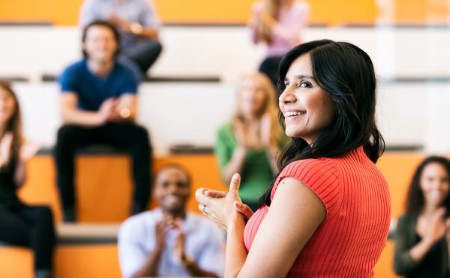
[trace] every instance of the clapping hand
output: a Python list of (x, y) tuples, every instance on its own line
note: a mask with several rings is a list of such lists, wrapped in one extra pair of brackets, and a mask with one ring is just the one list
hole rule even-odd
[(97, 113), (98, 113), (100, 120), (100, 124), (105, 124), (106, 122), (115, 120), (116, 118), (121, 116), (117, 113), (117, 109), (116, 109), (118, 102), (117, 100), (113, 98), (109, 98), (104, 101), (101, 105)]
[(246, 219), (250, 218), (253, 213), (247, 205), (243, 204), (238, 194), (238, 190), (240, 185), (240, 178), (239, 174), (234, 174), (230, 183), (229, 192), (210, 190), (201, 188), (196, 191), (196, 198), (199, 203), (199, 207), (200, 211), (220, 227), (226, 229), (229, 223), (237, 213), (241, 214)]
[(13, 136), (12, 132), (9, 132), (9, 131), (5, 133), (1, 139), (0, 144), (0, 168), (7, 164), (9, 162), (11, 155), (11, 148), (13, 141)]
[(109, 20), (119, 28), (126, 31), (130, 30), (130, 23), (122, 17), (117, 13), (116, 12), (112, 12), (109, 18)]

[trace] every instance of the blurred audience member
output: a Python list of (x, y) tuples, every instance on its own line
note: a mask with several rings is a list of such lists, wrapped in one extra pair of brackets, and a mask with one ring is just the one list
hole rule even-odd
[(395, 248), (394, 265), (396, 273), (408, 277), (450, 277), (449, 266), (449, 256), (450, 220), (446, 217), (450, 211), (450, 199), (449, 195), (450, 185), (450, 163), (447, 158), (441, 157), (433, 156), (426, 159), (419, 165), (414, 174), (410, 186), (406, 206), (406, 213), (400, 217), (397, 226), (395, 240), (396, 245)]
[(152, 2), (148, 0), (85, 0), (81, 8), (80, 17), (80, 23), (83, 28), (95, 20), (106, 20), (112, 22), (119, 30), (121, 34), (121, 51), (120, 61), (128, 65), (138, 77), (138, 80), (142, 80), (145, 76), (147, 72), (157, 59), (162, 50), (162, 46), (159, 40), (159, 29), (160, 23)]
[(0, 240), (13, 245), (26, 246), (31, 246), (34, 253), (34, 261), (35, 277), (39, 278), (52, 277), (53, 254), (55, 242), (55, 232), (52, 213), (48, 206), (32, 206), (25, 204), (18, 198), (17, 189), (25, 183), (25, 162), (37, 153), (39, 145), (24, 141), (22, 136), (21, 121), (21, 115), (18, 101), (13, 91), (7, 82), (0, 82)]
[(225, 183), (229, 184), (234, 173), (240, 173), (242, 180), (239, 194), (245, 204), (249, 205), (253, 210), (257, 210), (259, 197), (267, 190), (277, 172), (276, 158), (281, 148), (286, 145), (288, 140), (280, 126), (277, 119), (278, 109), (274, 101), (275, 96), (274, 89), (269, 79), (263, 74), (257, 73), (244, 76), (241, 81), (238, 89), (237, 110), (232, 120), (221, 127), (218, 132), (215, 151), (218, 159), (222, 177)]
[(182, 277), (215, 277), (222, 276), (224, 259), (223, 254), (224, 234), (204, 217), (187, 212), (186, 207), (191, 190), (191, 178), (187, 170), (177, 165), (167, 165), (158, 172), (154, 184), (154, 196), (159, 202), (159, 207), (132, 217), (122, 224), (119, 234), (119, 258), (123, 277), (157, 277), (161, 276)]
[(55, 154), (57, 170), (57, 181), (60, 191), (65, 222), (71, 222), (76, 221), (76, 205), (74, 183), (74, 157), (77, 149), (90, 144), (108, 144), (124, 150), (130, 153), (132, 158), (132, 172), (135, 185), (132, 214), (136, 214), (145, 210), (149, 199), (150, 191), (151, 147), (146, 129), (135, 124), (137, 101), (137, 83), (130, 69), (115, 61), (118, 53), (118, 33), (114, 26), (105, 21), (95, 21), (86, 26), (83, 33), (83, 49), (84, 59), (73, 64), (66, 68), (60, 78), (61, 89), (62, 93), (60, 103), (64, 124), (58, 131)]
[(267, 46), (267, 53), (265, 58), (259, 67), (259, 71), (267, 75), (275, 87), (277, 86), (277, 76), (278, 66), (283, 55), (287, 53), (291, 48), (303, 42), (302, 33), (308, 22), (309, 12), (309, 6), (305, 1), (283, 0), (261, 0), (254, 4), (252, 8), (252, 14), (249, 26), (252, 34), (252, 39), (254, 43), (264, 42)]

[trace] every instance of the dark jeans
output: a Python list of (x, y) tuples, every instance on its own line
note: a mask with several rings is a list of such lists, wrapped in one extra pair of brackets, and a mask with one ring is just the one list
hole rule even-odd
[(0, 205), (0, 240), (13, 245), (23, 246), (32, 248), (34, 253), (34, 266), (35, 270), (52, 270), (54, 247), (56, 242), (54, 225), (51, 210), (46, 206), (30, 206), (22, 204), (12, 208), (6, 208)]
[(132, 45), (123, 46), (119, 60), (131, 68), (137, 77), (139, 81), (143, 80), (146, 74), (149, 69), (155, 62), (159, 56), (162, 51), (162, 46), (160, 42), (156, 40), (144, 40), (146, 41), (141, 41)]
[[(264, 73), (271, 81), (275, 88), (276, 89), (277, 89), (278, 71), (279, 65), (282, 57), (281, 56), (279, 57), (266, 57), (261, 64), (259, 68), (259, 72)], [(278, 105), (278, 97), (276, 100)], [(278, 93), (279, 97), (280, 93)]]
[(76, 150), (83, 146), (95, 144), (105, 144), (114, 146), (127, 152), (131, 155), (132, 161), (132, 174), (134, 181), (134, 186), (133, 205), (130, 213), (135, 214), (146, 210), (147, 205), (150, 198), (151, 174), (151, 158), (152, 152), (148, 135), (147, 130), (140, 126), (128, 123), (109, 123), (103, 126), (94, 128), (88, 128), (72, 125), (65, 125), (60, 128), (58, 132), (55, 152), (55, 156), (57, 171), (57, 183), (59, 188), (62, 205), (64, 212), (73, 211), (76, 206), (74, 181), (75, 167), (75, 154)]

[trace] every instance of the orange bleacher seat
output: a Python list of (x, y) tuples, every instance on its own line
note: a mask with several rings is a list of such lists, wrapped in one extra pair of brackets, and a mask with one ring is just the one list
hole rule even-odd
[(8, 246), (0, 246), (0, 277), (5, 278), (34, 278), (33, 265), (33, 254), (31, 250), (27, 248)]
[[(55, 253), (55, 262), (54, 277), (61, 278), (96, 278), (100, 277), (117, 278), (121, 277), (118, 259), (117, 248), (115, 244), (97, 244), (94, 245), (58, 246)], [(24, 248), (5, 246), (0, 246), (0, 277), (5, 278), (30, 278), (34, 277), (33, 264), (33, 255), (30, 249)]]
[(117, 248), (115, 244), (108, 244), (106, 245), (91, 245), (69, 246), (62, 246), (57, 248), (55, 257), (56, 261), (55, 277), (62, 278), (95, 278), (100, 277), (117, 278), (121, 277)]

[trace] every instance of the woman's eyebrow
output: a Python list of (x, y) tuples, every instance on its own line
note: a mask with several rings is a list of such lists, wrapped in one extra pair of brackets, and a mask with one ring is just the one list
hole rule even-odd
[(303, 79), (307, 78), (305, 79), (310, 79), (314, 80), (316, 79), (312, 76), (306, 75), (297, 75), (293, 77), (296, 79)]

